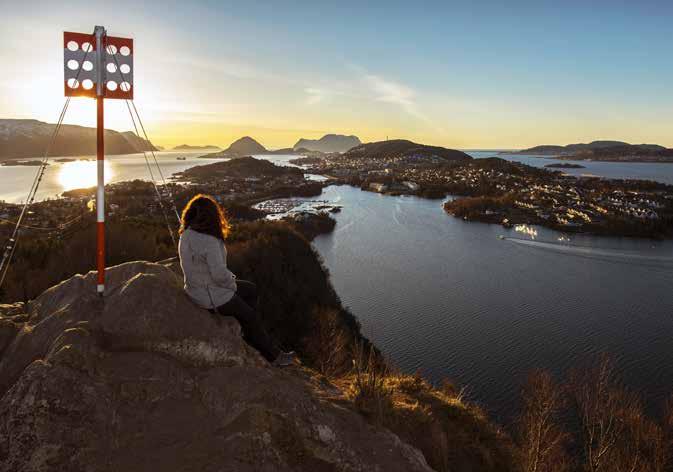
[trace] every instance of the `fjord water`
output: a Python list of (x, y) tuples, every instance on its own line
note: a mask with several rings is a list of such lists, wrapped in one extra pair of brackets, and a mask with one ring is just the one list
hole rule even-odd
[[(36, 196), (37, 201), (59, 197), (64, 191), (95, 186), (97, 174), (95, 156), (86, 156), (87, 160), (78, 160), (70, 162), (57, 162), (58, 157), (51, 158)], [(33, 166), (0, 166), (0, 200), (12, 203), (19, 203), (24, 201), (38, 169)], [(142, 154), (130, 154), (106, 156), (105, 167), (105, 184), (137, 179), (150, 180), (150, 174)], [(155, 155), (161, 166), (161, 171), (166, 178), (175, 173), (180, 172), (197, 165), (212, 163), (213, 160), (197, 158), (205, 153), (201, 152), (156, 152)], [(154, 167), (153, 172), (155, 180), (162, 181), (158, 172)], [(185, 157), (185, 160), (178, 160), (177, 157)], [(147, 155), (151, 162), (153, 157)], [(32, 159), (41, 159), (40, 156)]]
[(518, 155), (502, 154), (498, 151), (487, 151), (469, 150), (465, 152), (474, 158), (497, 157), (511, 161), (542, 168), (549, 164), (570, 163), (581, 165), (585, 168), (573, 169), (550, 169), (577, 176), (595, 176), (613, 179), (627, 179), (650, 180), (673, 185), (673, 163), (649, 163), (627, 162), (576, 161), (559, 160), (554, 158), (532, 155)]
[(468, 394), (503, 421), (516, 407), (522, 382), (532, 369), (543, 368), (558, 374), (583, 365), (601, 352), (613, 356), (627, 384), (643, 392), (652, 407), (673, 391), (673, 269), (673, 242), (566, 235), (542, 228), (521, 227), (509, 230), (497, 225), (467, 222), (451, 217), (442, 210), (442, 201), (380, 195), (346, 186), (330, 186), (318, 197), (343, 205), (343, 211), (335, 216), (338, 223), (333, 233), (317, 237), (314, 244), (330, 272), (333, 283), (342, 300), (360, 320), (364, 331), (402, 371), (421, 371), (435, 382), (447, 377), (468, 388)]
[[(62, 163), (56, 161), (57, 157), (51, 159), (36, 197), (37, 201), (59, 196), (63, 191), (78, 188), (94, 186), (96, 182), (96, 167), (95, 156), (87, 156), (90, 160)], [(628, 163), (581, 161), (585, 169), (562, 169), (565, 173), (576, 175), (591, 175), (609, 178), (624, 178), (653, 180), (673, 185), (673, 164), (653, 163)], [(24, 200), (37, 171), (37, 167), (15, 166), (0, 166), (0, 200), (18, 204)], [(106, 156), (106, 183), (111, 183), (136, 179), (149, 180), (150, 174), (141, 154)], [(169, 152), (155, 152), (165, 177), (198, 165), (208, 164), (217, 161), (209, 159), (199, 159), (205, 152)], [(465, 151), (474, 158), (497, 157), (541, 168), (550, 163), (565, 162), (554, 159), (531, 156), (501, 154), (497, 151)], [(287, 165), (289, 160), (298, 156), (266, 155), (254, 156), (264, 158), (281, 165)], [(155, 180), (161, 181), (155, 168), (154, 173)], [(185, 160), (176, 160), (183, 156)]]
[[(317, 199), (343, 204), (334, 233), (318, 237), (314, 244), (331, 273), (331, 279), (344, 304), (360, 319), (364, 331), (398, 366), (409, 373), (419, 369), (436, 382), (447, 377), (468, 388), (468, 394), (501, 419), (506, 420), (518, 403), (518, 392), (528, 371), (543, 367), (557, 373), (582, 364), (598, 353), (608, 353), (614, 358), (628, 385), (645, 393), (649, 404), (654, 405), (673, 391), (673, 263), (673, 242), (567, 235), (540, 228), (505, 229), (500, 226), (461, 221), (444, 213), (441, 200), (385, 196), (345, 186), (330, 186)], [(47, 169), (38, 199), (53, 197), (64, 190), (95, 185), (95, 160), (54, 164)], [(582, 162), (586, 169), (563, 169), (569, 173), (599, 175), (612, 178), (645, 178), (673, 184), (673, 164)], [(21, 202), (35, 174), (36, 167), (0, 167), (0, 200)], [(107, 173), (110, 182), (149, 178), (142, 155), (109, 156)], [(156, 154), (165, 176), (214, 161), (196, 158), (203, 153), (160, 152)], [(504, 158), (540, 167), (558, 161), (527, 156), (499, 155)], [(293, 156), (259, 156), (285, 166)], [(469, 151), (474, 158), (497, 156), (497, 151)]]

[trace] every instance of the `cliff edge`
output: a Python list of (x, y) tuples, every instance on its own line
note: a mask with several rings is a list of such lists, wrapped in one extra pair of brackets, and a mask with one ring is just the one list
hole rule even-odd
[(340, 389), (301, 366), (282, 370), (271, 367), (242, 340), (237, 321), (213, 315), (193, 305), (183, 293), (181, 277), (174, 265), (131, 261), (107, 270), (109, 292), (103, 300), (95, 295), (95, 274), (77, 275), (51, 288), (28, 304), (0, 305), (0, 471), (44, 471), (48, 470), (127, 471), (277, 471), (429, 471), (424, 455), (384, 427), (372, 425), (345, 405)]

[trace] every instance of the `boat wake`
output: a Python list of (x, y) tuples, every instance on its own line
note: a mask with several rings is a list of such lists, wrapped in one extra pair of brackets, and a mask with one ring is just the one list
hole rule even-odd
[(500, 239), (516, 244), (569, 255), (618, 262), (652, 265), (667, 267), (673, 266), (673, 257), (667, 257), (659, 255), (651, 255), (633, 252), (626, 252), (615, 249), (601, 248), (596, 248), (541, 241), (534, 241), (522, 238), (502, 237)]

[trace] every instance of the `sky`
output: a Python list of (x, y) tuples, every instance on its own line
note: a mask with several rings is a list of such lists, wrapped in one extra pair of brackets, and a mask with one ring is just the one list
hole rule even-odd
[[(62, 31), (91, 32), (95, 24), (106, 26), (109, 35), (134, 38), (135, 102), (152, 142), (168, 147), (184, 143), (226, 145), (246, 134), (272, 149), (291, 146), (300, 138), (317, 138), (327, 133), (354, 134), (366, 142), (397, 138), (461, 149), (508, 149), (609, 139), (673, 146), (673, 35), (671, 28), (673, 1), (477, 1), (315, 1), (237, 2), (215, 1), (32, 1), (0, 0), (0, 118), (32, 118), (55, 123), (64, 103)], [(95, 102), (79, 97), (71, 103), (65, 123), (95, 126)], [(122, 100), (106, 100), (106, 127), (123, 131), (133, 127)]]

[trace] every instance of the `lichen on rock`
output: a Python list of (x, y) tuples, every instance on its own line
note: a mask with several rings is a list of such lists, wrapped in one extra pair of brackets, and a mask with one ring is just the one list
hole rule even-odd
[(95, 273), (75, 276), (48, 290), (27, 305), (0, 306), (0, 471), (152, 471), (430, 471), (423, 454), (384, 428), (368, 424), (358, 413), (329, 400), (328, 388), (311, 380), (311, 372), (300, 367), (282, 370), (273, 368), (242, 340), (238, 323), (232, 318), (219, 317), (195, 306), (184, 294), (174, 270), (163, 264), (133, 262), (107, 269), (108, 292), (103, 300), (95, 295)]

